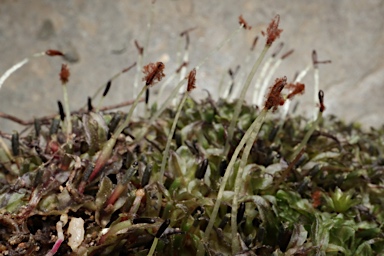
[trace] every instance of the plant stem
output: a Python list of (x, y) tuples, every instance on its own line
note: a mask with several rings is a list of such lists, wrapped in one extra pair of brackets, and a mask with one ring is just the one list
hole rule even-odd
[(181, 101), (178, 106), (177, 110), (171, 129), (168, 136), (165, 150), (163, 154), (162, 162), (161, 167), (159, 181), (160, 184), (163, 184), (163, 178), (165, 171), (166, 162), (168, 158), (169, 152), (170, 147), (173, 135), (176, 128), (177, 123), (180, 116), (181, 111), (184, 104), (189, 94), (188, 92), (185, 92), (183, 97)]
[(224, 151), (224, 155), (227, 155), (229, 151), (230, 147), (230, 143), (232, 140), (235, 128), (236, 123), (241, 110), (241, 107), (245, 98), (246, 92), (247, 92), (253, 78), (264, 57), (270, 46), (266, 45), (258, 58), (255, 63), (245, 82), (243, 87), (239, 98), (236, 104), (234, 112), (228, 131), (228, 139), (227, 139)]
[(316, 106), (316, 104), (318, 100), (319, 82), (319, 70), (318, 65), (315, 65), (314, 68), (314, 99), (313, 103), (314, 102), (313, 120), (316, 120), (317, 116), (317, 113), (316, 113), (318, 109)]
[(235, 255), (240, 249), (239, 240), (234, 238), (238, 237), (237, 236), (237, 218), (239, 198), (240, 190), (243, 186), (243, 173), (251, 150), (255, 140), (258, 134), (268, 112), (265, 108), (260, 115), (255, 119), (256, 124), (254, 128), (252, 129), (247, 141), (246, 145), (244, 149), (240, 164), (235, 181), (235, 185), (234, 194), (232, 205), (231, 219), (232, 239), (232, 254)]
[(63, 84), (62, 87), (63, 93), (65, 114), (66, 116), (67, 129), (66, 134), (67, 132), (67, 141), (69, 141), (70, 137), (70, 136), (72, 133), (72, 129), (71, 114), (69, 106), (69, 102), (67, 88), (66, 84)]
[[(205, 231), (204, 238), (205, 242), (207, 242), (217, 216), (221, 203), (225, 188), (226, 184), (231, 173), (231, 171), (240, 152), (247, 141), (250, 135), (257, 127), (261, 125), (267, 113), (267, 109), (263, 109), (259, 115), (254, 121), (248, 129), (244, 135), (240, 142), (236, 148), (230, 161), (221, 183), (216, 201), (207, 227)], [(198, 249), (197, 255), (202, 256), (204, 255), (203, 243), (201, 243)]]
[(275, 58), (273, 55), (267, 59), (266, 60), (257, 78), (255, 83), (253, 95), (253, 99), (252, 104), (258, 105), (258, 98), (262, 91), (261, 89), (263, 85), (268, 71)]
[(156, 249), (157, 245), (159, 239), (156, 237), (155, 237), (149, 252), (147, 255), (148, 256), (152, 256), (154, 253)]
[(22, 67), (30, 61), (30, 59), (39, 57), (47, 55), (44, 53), (46, 52), (38, 52), (40, 53), (36, 53), (29, 57), (24, 59), (21, 61), (17, 63), (7, 70), (6, 71), (0, 78), (0, 88), (1, 90), (2, 86), (9, 76)]
[(274, 62), (269, 68), (268, 72), (265, 76), (262, 84), (259, 91), (258, 97), (256, 103), (257, 106), (261, 106), (263, 103), (263, 98), (268, 88), (268, 84), (269, 84), (272, 77), (275, 73), (277, 69), (280, 65), (282, 63), (283, 59), (280, 58)]
[(151, 85), (147, 85), (146, 87), (145, 85), (139, 93), (135, 101), (129, 111), (127, 117), (123, 123), (119, 126), (118, 126), (113, 135), (113, 137), (116, 137), (116, 139), (129, 123), (132, 117), (133, 113), (139, 102), (141, 98), (144, 93), (150, 86)]
[(307, 144), (310, 137), (313, 133), (316, 128), (317, 128), (319, 124), (322, 119), (322, 112), (319, 111), (318, 114), (317, 119), (310, 125), (310, 129), (308, 130), (300, 144), (295, 148), (294, 152), (291, 156), (290, 159), (292, 160), (296, 158), (296, 157), (302, 150)]

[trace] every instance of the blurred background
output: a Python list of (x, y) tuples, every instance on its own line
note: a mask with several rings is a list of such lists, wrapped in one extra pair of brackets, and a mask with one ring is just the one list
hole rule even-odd
[[(281, 18), (280, 27), (284, 30), (280, 38), (272, 47), (267, 56), (272, 54), (281, 41), (285, 44), (278, 57), (292, 48), (295, 52), (283, 61), (274, 77), (286, 76), (290, 82), (296, 73), (311, 64), (311, 53), (315, 48), (319, 60), (332, 60), (331, 64), (320, 65), (320, 87), (325, 93), (326, 114), (335, 114), (347, 122), (358, 121), (365, 127), (380, 126), (384, 123), (384, 0), (353, 1), (349, 0), (297, 1), (275, 0), (223, 0), (217, 1), (195, 0), (157, 0), (155, 4), (148, 0), (137, 1), (133, 0), (94, 1), (74, 0), (36, 0), (32, 1), (12, 0), (1, 0), (0, 5), (0, 75), (13, 65), (34, 53), (56, 48), (66, 53), (66, 58), (36, 58), (9, 77), (0, 90), (0, 111), (26, 120), (57, 113), (57, 100), (62, 100), (61, 84), (58, 76), (62, 63), (68, 63), (71, 73), (68, 89), (72, 111), (78, 109), (86, 103), (86, 99), (117, 72), (137, 61), (138, 53), (134, 43), (136, 39), (140, 46), (146, 46), (148, 20), (152, 17), (153, 21), (143, 64), (162, 60), (166, 66), (165, 73), (170, 76), (178, 67), (178, 54), (185, 44), (185, 38), (180, 39), (180, 33), (187, 29), (196, 28), (189, 32), (190, 41), (188, 70), (194, 67), (222, 41), (238, 28), (238, 16), (242, 14), (244, 18), (253, 28), (249, 31), (240, 31), (232, 41), (212, 56), (198, 72), (195, 97), (205, 96), (203, 89), (209, 90), (216, 99), (219, 95), (219, 86), (222, 80), (226, 85), (230, 79), (227, 71), (240, 65), (237, 83), (241, 81), (241, 74), (248, 73), (266, 41), (260, 33), (277, 13)], [(133, 84), (136, 68), (114, 80), (104, 105), (119, 103), (133, 98)], [(301, 112), (308, 114), (313, 110), (313, 75), (311, 71), (304, 80), (307, 87), (305, 96), (301, 97), (299, 108)], [(0, 117), (0, 129), (7, 133), (23, 127)], [(256, 35), (260, 37), (255, 50), (249, 51)]]

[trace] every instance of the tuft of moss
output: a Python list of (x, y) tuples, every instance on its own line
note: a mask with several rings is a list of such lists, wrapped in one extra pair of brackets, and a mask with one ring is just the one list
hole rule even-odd
[[(154, 238), (158, 238), (157, 255), (195, 255), (198, 247), (204, 239), (204, 232), (211, 215), (221, 181), (220, 168), (226, 128), (231, 117), (233, 104), (222, 100), (213, 104), (209, 98), (197, 103), (189, 97), (184, 104), (188, 107), (181, 112), (170, 152), (163, 183), (157, 181), (164, 148), (176, 109), (168, 108), (155, 124), (149, 124), (143, 119), (132, 121), (119, 137), (106, 164), (97, 178), (85, 187), (84, 194), (76, 190), (97, 157), (88, 153), (87, 135), (80, 115), (73, 115), (73, 132), (76, 138), (72, 143), (72, 153), (65, 150), (64, 132), (60, 127), (54, 137), (49, 134), (49, 124), (42, 125), (39, 138), (32, 133), (19, 139), (19, 154), (11, 160), (2, 147), (0, 151), (1, 166), (0, 179), (2, 184), (0, 195), (1, 207), (0, 211), (2, 252), (44, 254), (51, 250), (56, 238), (56, 225), (60, 220), (60, 216), (83, 219), (85, 236), (78, 248), (72, 250), (68, 245), (68, 224), (63, 226), (64, 238), (59, 249), (60, 254), (75, 252), (81, 255), (116, 255), (122, 250), (128, 255), (146, 255)], [(204, 247), (207, 253), (231, 254), (232, 239), (239, 239), (241, 252), (278, 255), (304, 253), (309, 255), (322, 254), (371, 255), (383, 253), (382, 239), (384, 215), (383, 210), (383, 141), (384, 129), (379, 129), (364, 133), (357, 126), (343, 123), (334, 117), (324, 118), (323, 122), (313, 133), (303, 154), (276, 189), (275, 184), (289, 164), (287, 158), (306, 134), (306, 119), (302, 117), (290, 117), (285, 120), (283, 128), (270, 140), (279, 119), (267, 117), (250, 153), (242, 175), (244, 181), (238, 202), (244, 204), (243, 218), (236, 220), (238, 237), (232, 238), (227, 212), (231, 209), (235, 186), (235, 175), (231, 175), (226, 186), (213, 231)], [(252, 107), (244, 105), (241, 109), (240, 118), (249, 123), (259, 112)], [(140, 133), (144, 126), (148, 131), (143, 140), (132, 143), (132, 137)], [(230, 145), (236, 146), (245, 131), (238, 129)], [(195, 175), (201, 168), (203, 160), (208, 162), (204, 175)], [(102, 113), (103, 120), (112, 120), (117, 113)], [(170, 225), (159, 235), (157, 231), (167, 219)], [(94, 143), (103, 143), (104, 139), (96, 137)], [(235, 164), (236, 173), (241, 162), (240, 157)], [(141, 181), (149, 175), (149, 182)], [(148, 175), (148, 166), (152, 168)]]

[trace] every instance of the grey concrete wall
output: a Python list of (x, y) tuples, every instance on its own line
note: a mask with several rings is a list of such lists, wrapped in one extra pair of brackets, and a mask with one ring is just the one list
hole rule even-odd
[[(383, 124), (384, 102), (384, 1), (377, 0), (355, 1), (348, 0), (298, 1), (274, 0), (265, 1), (257, 0), (220, 0), (215, 1), (199, 0), (158, 0), (154, 7), (154, 21), (145, 62), (164, 60), (167, 74), (176, 69), (176, 54), (178, 34), (188, 28), (197, 27), (190, 35), (190, 68), (195, 65), (229, 34), (238, 27), (238, 17), (241, 13), (252, 27), (252, 31), (241, 31), (234, 40), (211, 58), (198, 72), (196, 96), (201, 95), (203, 89), (208, 89), (217, 95), (217, 87), (222, 74), (240, 64), (242, 72), (246, 73), (251, 67), (251, 62), (246, 62), (247, 55), (252, 61), (261, 50), (264, 39), (260, 38), (256, 51), (251, 53), (249, 48), (255, 35), (260, 33), (277, 13), (281, 15), (281, 26), (284, 30), (279, 41), (285, 43), (283, 52), (292, 48), (296, 51), (280, 67), (275, 76), (285, 75), (291, 80), (295, 72), (304, 69), (311, 61), (311, 50), (316, 49), (320, 60), (332, 59), (332, 64), (320, 66), (320, 87), (325, 91), (327, 113), (335, 114), (348, 121), (358, 120), (366, 126)], [(118, 0), (110, 1), (94, 0), (90, 1), (72, 0), (43, 0), (25, 1), (1, 0), (0, 5), (0, 74), (17, 62), (33, 53), (52, 48), (71, 54), (73, 63), (70, 63), (71, 77), (68, 85), (72, 109), (77, 109), (85, 103), (86, 97), (118, 71), (136, 61), (137, 53), (133, 43), (135, 39), (144, 44), (146, 27), (150, 14), (150, 1)], [(57, 99), (63, 99), (58, 74), (63, 60), (56, 58), (41, 58), (33, 61), (11, 76), (0, 91), (0, 111), (25, 119), (55, 113)], [(105, 104), (117, 103), (132, 98), (133, 71), (116, 80)], [(307, 87), (307, 95), (301, 99), (301, 110), (308, 113), (312, 108), (312, 98), (313, 78), (311, 73), (305, 80)], [(0, 119), (0, 128), (7, 132), (21, 128), (8, 120)]]

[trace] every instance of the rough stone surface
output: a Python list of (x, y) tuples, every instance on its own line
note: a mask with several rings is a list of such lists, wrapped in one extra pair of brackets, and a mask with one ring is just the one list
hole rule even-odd
[[(320, 60), (332, 60), (332, 64), (320, 65), (320, 86), (325, 92), (326, 113), (336, 114), (347, 121), (358, 121), (367, 127), (383, 125), (384, 90), (384, 1), (377, 0), (355, 1), (347, 0), (301, 1), (272, 0), (268, 1), (254, 0), (223, 0), (219, 1), (191, 0), (164, 1), (158, 0), (154, 6), (153, 23), (144, 63), (162, 60), (166, 65), (165, 73), (170, 74), (177, 68), (177, 52), (180, 32), (188, 28), (197, 27), (190, 33), (189, 68), (193, 67), (234, 30), (238, 27), (238, 17), (241, 13), (252, 27), (252, 31), (240, 31), (233, 40), (217, 53), (198, 71), (196, 96), (204, 95), (203, 89), (208, 89), (217, 97), (221, 78), (228, 80), (227, 70), (241, 64), (240, 72), (244, 74), (249, 70), (265, 42), (264, 38), (260, 38), (256, 50), (251, 53), (249, 49), (255, 36), (260, 34), (275, 15), (280, 14), (283, 32), (279, 41), (285, 43), (282, 53), (294, 48), (295, 53), (284, 61), (277, 72), (276, 77), (286, 75), (290, 81), (296, 72), (301, 70), (311, 63), (311, 51), (316, 48)], [(49, 49), (58, 49), (66, 52), (71, 71), (68, 87), (71, 100), (71, 109), (77, 109), (86, 103), (86, 98), (116, 73), (138, 60), (134, 40), (138, 40), (140, 45), (145, 45), (147, 25), (151, 12), (151, 1), (117, 0), (113, 1), (51, 0), (18, 1), (3, 0), (0, 5), (0, 73), (31, 54)], [(0, 112), (8, 113), (26, 120), (56, 112), (56, 101), (63, 99), (58, 75), (63, 59), (57, 58), (39, 58), (32, 61), (10, 77), (0, 90)], [(116, 103), (131, 99), (133, 95), (132, 86), (136, 71), (131, 71), (115, 81), (105, 104)], [(311, 72), (304, 80), (307, 86), (306, 96), (302, 97), (299, 107), (303, 112), (310, 113), (313, 108), (313, 76)], [(8, 132), (21, 128), (8, 120), (0, 119), (0, 129)], [(274, 52), (275, 44), (269, 53)]]

